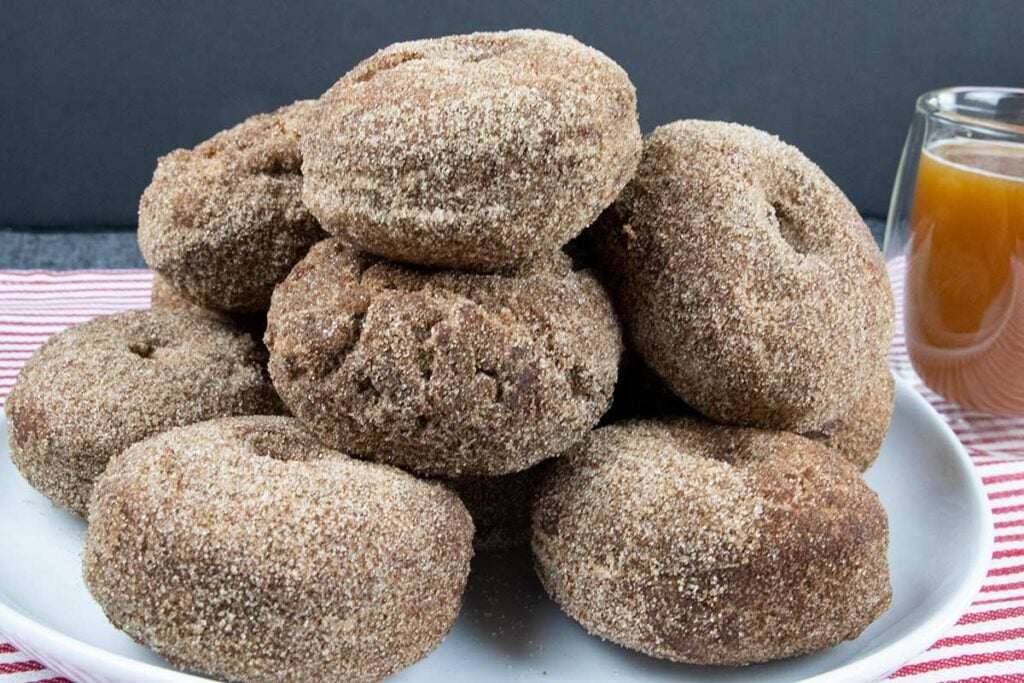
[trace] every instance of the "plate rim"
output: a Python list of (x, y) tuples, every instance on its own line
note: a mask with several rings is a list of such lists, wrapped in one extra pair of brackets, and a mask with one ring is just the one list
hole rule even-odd
[[(909, 634), (890, 643), (868, 656), (842, 665), (832, 670), (803, 679), (799, 683), (848, 683), (885, 677), (928, 649), (942, 633), (954, 625), (977, 595), (987, 574), (994, 545), (994, 530), (991, 510), (980, 477), (966, 450), (947, 422), (924, 397), (895, 371), (896, 401), (902, 397), (928, 415), (936, 425), (941, 437), (956, 455), (955, 460), (959, 472), (965, 473), (972, 506), (978, 513), (982, 533), (979, 540), (983, 552), (975, 554), (968, 579), (957, 586), (954, 596), (944, 607)], [(36, 621), (0, 599), (0, 634), (24, 652), (60, 674), (75, 677), (75, 673), (65, 667), (61, 652), (77, 652), (76, 662), (92, 660), (101, 666), (126, 674), (143, 676), (154, 683), (214, 683), (212, 679), (143, 662), (87, 643)], [(26, 639), (11, 632), (30, 634), (31, 646), (25, 647)], [(0, 419), (7, 420), (5, 410), (0, 407)], [(58, 653), (53, 655), (39, 654), (43, 651)]]
[(957, 586), (953, 599), (947, 601), (946, 606), (909, 634), (886, 645), (874, 653), (862, 659), (842, 665), (836, 669), (805, 679), (798, 683), (852, 683), (869, 676), (875, 679), (884, 678), (927, 650), (935, 643), (940, 634), (953, 626), (965, 612), (978, 594), (987, 575), (994, 546), (994, 529), (991, 508), (980, 477), (965, 448), (948, 423), (929, 402), (900, 375), (891, 370), (895, 380), (897, 400), (901, 395), (929, 415), (938, 426), (938, 431), (956, 454), (957, 468), (966, 475), (973, 505), (980, 514), (981, 535), (980, 540), (982, 552), (975, 554), (968, 579)]

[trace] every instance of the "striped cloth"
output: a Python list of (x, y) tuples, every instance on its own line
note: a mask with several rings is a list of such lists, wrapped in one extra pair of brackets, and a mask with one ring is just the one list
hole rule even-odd
[[(893, 344), (891, 366), (912, 383), (950, 423), (968, 450), (991, 498), (996, 528), (996, 543), (990, 571), (982, 592), (968, 612), (931, 649), (891, 676), (907, 683), (962, 680), (977, 683), (1024, 683), (1024, 419), (1003, 418), (971, 412), (948, 402), (922, 386), (909, 365), (903, 333), (899, 330)], [(50, 272), (32, 271), (0, 271), (0, 407), (21, 366), (40, 343), (63, 328), (99, 315), (127, 309), (148, 307), (152, 276), (147, 270)], [(0, 683), (68, 682), (35, 661), (30, 660), (0, 639)], [(898, 302), (902, 300), (902, 280), (898, 264), (892, 272)]]

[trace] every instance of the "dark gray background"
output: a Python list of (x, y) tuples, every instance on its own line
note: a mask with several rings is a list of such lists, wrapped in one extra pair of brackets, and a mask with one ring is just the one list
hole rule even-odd
[(134, 225), (138, 196), (149, 181), (157, 156), (179, 146), (190, 146), (247, 116), (301, 98), (317, 96), (360, 59), (393, 41), (477, 30), (541, 27), (570, 33), (607, 53), (626, 68), (637, 87), (643, 130), (682, 117), (734, 120), (764, 128), (799, 146), (831, 175), (865, 214), (883, 215), (915, 95), (930, 88), (955, 84), (1024, 85), (1024, 3), (1020, 0), (926, 0), (826, 1), (692, 0), (684, 2), (490, 3), (481, 1), (401, 2), (212, 2), (205, 0), (169, 2), (0, 0), (0, 226)]

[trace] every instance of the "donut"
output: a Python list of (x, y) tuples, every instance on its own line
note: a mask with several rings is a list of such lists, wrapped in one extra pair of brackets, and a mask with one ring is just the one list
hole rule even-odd
[(687, 120), (664, 125), (646, 137), (638, 171), (615, 203), (598, 220), (592, 232), (594, 249), (614, 296), (632, 346), (682, 401), (717, 422), (801, 432), (815, 430), (845, 415), (887, 353), (893, 330), (893, 299), (882, 257), (857, 210), (818, 167), (793, 147), (762, 131), (730, 123)]
[(327, 444), (358, 456), (398, 466), (428, 476), (498, 475), (520, 471), (562, 452), (581, 439), (596, 424), (610, 403), (621, 349), (621, 335), (609, 298), (591, 274), (571, 270), (566, 257), (545, 259), (515, 272), (488, 274), (423, 270), (356, 254), (335, 238), (316, 244), (273, 294), (265, 340), (270, 351), (270, 375), (287, 408)]
[(457, 617), (473, 551), (471, 518), (457, 497), (440, 484), (423, 481), (391, 467), (359, 461), (322, 446), (292, 418), (263, 416), (224, 418), (174, 429), (138, 443), (113, 459), (96, 484), (82, 558), (85, 585), (116, 627), (181, 668), (220, 678), (257, 683), (283, 681), (376, 681), (419, 660), (439, 645)]
[(679, 418), (668, 420), (639, 420), (602, 427), (553, 465), (534, 506), (532, 543), (537, 574), (550, 596), (590, 633), (654, 657), (703, 665), (742, 665), (810, 653), (855, 637), (887, 610), (892, 596), (887, 563), (888, 525), (885, 510), (854, 467), (827, 447), (798, 435)]
[(607, 56), (564, 35), (542, 31), (522, 30), (453, 36), (393, 44), (354, 67), (321, 97), (302, 137), (303, 200), (325, 229), (360, 250), (390, 259), (437, 267), (490, 270), (527, 260), (560, 247), (590, 224), (613, 200), (635, 171), (641, 144), (635, 90), (626, 73)]
[(266, 310), (274, 287), (313, 244), (326, 235), (301, 202), (300, 127), (314, 105), (309, 101), (300, 101), (269, 114), (257, 115), (191, 149), (178, 149), (161, 158), (140, 202), (138, 234), (140, 249), (148, 265), (167, 279), (186, 298), (206, 308), (245, 312)]
[(498, 476), (466, 476), (441, 480), (456, 492), (470, 513), (475, 527), (474, 547), (479, 551), (494, 551), (505, 550), (529, 544), (531, 534), (531, 510), (540, 484), (551, 462), (545, 461), (524, 471)]
[(28, 482), (55, 504), (84, 516), (92, 484), (112, 457), (142, 439), (177, 426), (229, 415), (280, 413), (283, 409), (266, 374), (265, 355), (250, 335), (212, 316), (182, 311), (154, 310), (125, 312), (98, 318), (56, 334), (35, 352), (19, 374), (7, 400), (12, 460)]
[(833, 448), (862, 471), (867, 470), (877, 458), (890, 424), (894, 409), (894, 379), (886, 362), (878, 365), (862, 392), (845, 416), (805, 435)]

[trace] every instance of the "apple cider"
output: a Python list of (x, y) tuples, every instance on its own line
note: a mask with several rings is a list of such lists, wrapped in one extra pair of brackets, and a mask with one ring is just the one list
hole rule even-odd
[(912, 364), (925, 383), (945, 397), (972, 408), (1000, 414), (1024, 414), (1024, 144), (958, 139), (926, 147), (921, 154), (910, 214), (905, 305), (907, 344)]

